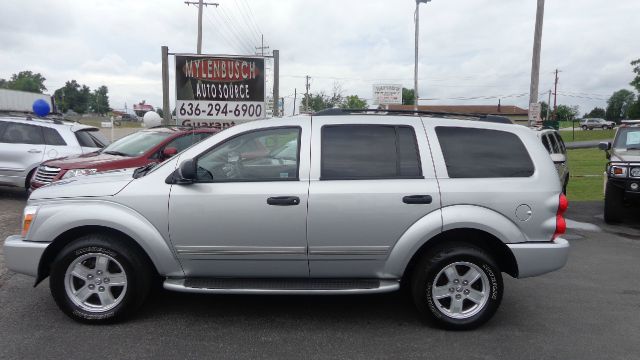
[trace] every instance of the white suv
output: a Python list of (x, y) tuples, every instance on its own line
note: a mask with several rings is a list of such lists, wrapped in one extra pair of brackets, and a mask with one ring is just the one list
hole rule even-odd
[(47, 160), (75, 154), (81, 154), (96, 151), (109, 143), (99, 132), (98, 128), (66, 121), (42, 119), (33, 119), (29, 117), (7, 116), (0, 116), (0, 185), (5, 185), (29, 188), (30, 181), (40, 163)]

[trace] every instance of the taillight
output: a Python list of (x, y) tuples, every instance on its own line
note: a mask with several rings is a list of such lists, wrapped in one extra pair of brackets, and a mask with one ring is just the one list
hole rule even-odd
[(563, 215), (566, 211), (568, 207), (568, 200), (564, 194), (560, 194), (559, 198), (559, 202), (556, 217), (556, 228), (553, 236), (552, 241), (558, 237), (566, 232), (566, 222)]

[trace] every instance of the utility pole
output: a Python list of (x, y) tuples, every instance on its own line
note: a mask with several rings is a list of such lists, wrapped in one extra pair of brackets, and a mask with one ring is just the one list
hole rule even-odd
[(260, 55), (264, 57), (264, 50), (270, 49), (269, 48), (269, 46), (264, 46), (264, 37), (262, 33), (261, 36), (261, 46), (259, 47), (255, 47), (258, 52), (258, 50), (262, 53), (258, 54), (256, 51), (256, 55)]
[[(532, 61), (529, 104), (538, 103), (539, 75), (540, 65), (540, 60), (541, 42), (543, 22), (544, 12), (544, 6), (545, 0), (537, 0), (536, 22), (535, 23), (534, 39)], [(533, 126), (533, 120), (530, 120), (529, 126)]]
[(273, 116), (276, 117), (279, 115), (279, 109), (278, 105), (279, 95), (279, 50), (273, 50), (274, 66), (274, 77), (273, 92), (274, 108), (274, 112)]
[(198, 5), (198, 21), (197, 44), (197, 54), (202, 54), (202, 18), (203, 6), (207, 6), (211, 5), (217, 7), (220, 5), (217, 3), (207, 3), (202, 0), (198, 0), (198, 2), (192, 1), (184, 1), (185, 4), (190, 5)]
[(296, 115), (295, 114), (295, 109), (297, 98), (297, 88), (294, 88), (294, 98), (293, 107), (292, 116)]
[(547, 121), (551, 119), (549, 117), (550, 113), (550, 109), (551, 95), (552, 91), (551, 88), (548, 92), (548, 96), (547, 109), (546, 117)]
[(309, 106), (308, 102), (309, 98), (309, 89), (310, 85), (309, 84), (310, 76), (306, 75), (308, 76), (305, 76), (306, 82), (306, 86), (305, 105), (305, 112), (309, 113)]
[[(171, 116), (169, 100), (169, 79), (168, 56), (168, 46), (162, 46), (161, 49), (162, 76), (162, 82), (163, 104), (163, 116), (162, 125), (170, 125)], [(126, 103), (125, 108), (126, 110)]]
[(418, 90), (418, 58), (419, 50), (418, 52), (419, 46), (419, 7), (420, 3), (427, 3), (432, 0), (416, 0), (415, 17), (414, 15), (415, 27), (415, 48), (414, 71), (414, 110), (417, 111), (418, 109), (418, 97), (419, 99)]
[(558, 69), (555, 70), (555, 75), (554, 94), (554, 107), (553, 120), (556, 121), (557, 117), (557, 94), (558, 76)]

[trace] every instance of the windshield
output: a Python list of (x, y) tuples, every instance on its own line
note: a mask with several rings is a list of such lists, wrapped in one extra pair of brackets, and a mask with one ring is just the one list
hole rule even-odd
[(171, 133), (161, 132), (139, 131), (141, 132), (134, 133), (116, 141), (108, 146), (102, 151), (103, 153), (120, 155), (125, 156), (138, 156), (147, 152), (172, 135)]
[(620, 128), (616, 137), (613, 148), (618, 149), (640, 149), (640, 128), (638, 127), (628, 128)]

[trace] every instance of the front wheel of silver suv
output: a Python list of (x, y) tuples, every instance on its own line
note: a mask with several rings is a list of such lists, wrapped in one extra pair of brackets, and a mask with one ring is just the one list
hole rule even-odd
[(53, 262), (50, 277), (50, 289), (53, 297), (60, 309), (75, 320), (92, 324), (118, 321), (130, 315), (138, 309), (148, 294), (152, 280), (152, 274), (146, 258), (114, 237), (96, 234), (85, 236), (71, 243), (61, 250)]
[(428, 320), (435, 322), (438, 326), (452, 330), (468, 330), (478, 327), (490, 319), (499, 307), (503, 292), (503, 283), (501, 273), (490, 256), (481, 250), (472, 246), (460, 243), (443, 246), (426, 253), (414, 269), (412, 281), (412, 290), (414, 303), (422, 315)]

